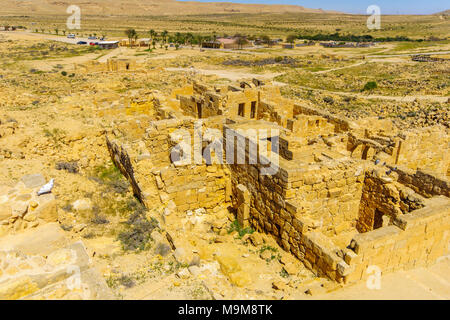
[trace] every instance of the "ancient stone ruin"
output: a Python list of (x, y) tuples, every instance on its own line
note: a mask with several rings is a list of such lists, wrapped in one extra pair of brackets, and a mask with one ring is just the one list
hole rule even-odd
[(133, 123), (120, 123), (107, 137), (107, 143), (112, 159), (131, 183), (136, 196), (148, 207), (157, 203), (167, 207), (167, 216), (172, 211), (183, 213), (200, 207), (210, 211), (224, 205), (233, 211), (241, 225), (272, 235), (285, 250), (289, 251), (315, 273), (340, 283), (351, 283), (366, 279), (368, 266), (378, 266), (383, 273), (433, 264), (440, 257), (449, 254), (450, 206), (450, 166), (448, 130), (440, 126), (400, 131), (390, 121), (369, 118), (353, 121), (324, 112), (303, 101), (294, 101), (281, 97), (279, 87), (256, 80), (231, 85), (213, 86), (195, 82), (168, 95), (155, 94), (153, 104), (156, 108), (159, 120), (149, 118)]

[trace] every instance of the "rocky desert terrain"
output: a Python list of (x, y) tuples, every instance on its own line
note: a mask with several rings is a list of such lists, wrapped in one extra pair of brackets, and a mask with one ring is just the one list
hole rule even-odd
[[(201, 50), (198, 45), (184, 44), (176, 47), (158, 43), (151, 48), (122, 46), (109, 50), (69, 43), (61, 34), (50, 34), (54, 28), (48, 17), (37, 19), (31, 14), (22, 21), (31, 23), (27, 30), (0, 31), (0, 204), (0, 299), (280, 299), (341, 298), (340, 291), (354, 298), (352, 289), (339, 290), (345, 285), (314, 272), (288, 251), (270, 234), (240, 225), (228, 202), (209, 208), (200, 206), (181, 212), (155, 188), (151, 205), (140, 202), (130, 181), (116, 165), (108, 147), (106, 137), (126, 138), (140, 150), (136, 156), (136, 166), (152, 175), (165, 175), (146, 163), (153, 151), (139, 144), (150, 122), (176, 117), (164, 106), (172, 106), (181, 89), (198, 82), (214, 86), (231, 86), (238, 81), (260, 79), (280, 87), (283, 97), (295, 99), (335, 116), (360, 121), (366, 119), (389, 120), (395, 130), (437, 128), (444, 136), (449, 131), (449, 60), (433, 63), (411, 61), (411, 55), (430, 52), (444, 54), (450, 50), (448, 39), (411, 45), (403, 42), (380, 43), (371, 48), (329, 49), (316, 44), (286, 49), (279, 46), (263, 46), (240, 50)], [(188, 14), (284, 12), (313, 13), (322, 12), (298, 7), (247, 5), (177, 3), (173, 1), (98, 1), (93, 4), (82, 2), (86, 9), (108, 17), (90, 19), (87, 35), (96, 30), (118, 40), (126, 37), (124, 31), (105, 23), (102, 28), (95, 27), (118, 12), (131, 16), (175, 12)], [(1, 17), (7, 23), (15, 23), (19, 12), (59, 13), (67, 7), (67, 3), (10, 1), (5, 11), (10, 17)], [(189, 32), (194, 21), (185, 22), (173, 17), (169, 31)], [(217, 185), (223, 182), (213, 166), (194, 173), (216, 178)], [(127, 61), (133, 63), (130, 69), (111, 70), (108, 66), (112, 61)], [(51, 193), (38, 197), (38, 190), (53, 180)], [(448, 280), (448, 259), (436, 273)], [(435, 294), (446, 299), (450, 297), (447, 287)], [(139, 18), (119, 24), (142, 25)], [(335, 241), (346, 242), (353, 234), (347, 234)], [(271, 32), (285, 34), (283, 26)], [(264, 27), (260, 26), (249, 31), (257, 33)], [(148, 37), (142, 26), (141, 38)], [(433, 285), (425, 278), (425, 287)], [(232, 28), (246, 28), (243, 23)]]

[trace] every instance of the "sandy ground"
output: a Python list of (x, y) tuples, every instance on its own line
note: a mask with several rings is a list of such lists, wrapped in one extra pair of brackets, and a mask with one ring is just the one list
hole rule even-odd
[(270, 80), (282, 74), (283, 73), (269, 73), (259, 74), (251, 73), (240, 70), (212, 70), (192, 68), (165, 68), (165, 70), (172, 72), (187, 72), (199, 74), (204, 75), (214, 75), (220, 78), (224, 78), (233, 81), (238, 81), (243, 79), (254, 78), (259, 78), (261, 79)]
[(450, 259), (448, 258), (428, 268), (421, 268), (389, 274), (381, 277), (381, 290), (369, 290), (365, 282), (327, 294), (314, 297), (312, 299), (325, 300), (450, 300)]

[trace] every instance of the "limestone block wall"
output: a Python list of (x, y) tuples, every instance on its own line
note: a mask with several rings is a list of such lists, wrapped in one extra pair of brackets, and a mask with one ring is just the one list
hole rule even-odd
[[(318, 230), (314, 230), (314, 222), (306, 216), (303, 208), (284, 199), (283, 195), (288, 191), (287, 187), (289, 183), (286, 179), (287, 172), (282, 169), (276, 176), (258, 176), (258, 167), (251, 165), (230, 165), (231, 177), (232, 202), (238, 212), (238, 218), (243, 214), (248, 214), (248, 217), (243, 217), (255, 230), (272, 234), (284, 249), (291, 252), (298, 258), (310, 269), (320, 276), (326, 276), (337, 281), (342, 281), (343, 277), (338, 270), (338, 265), (342, 260), (337, 254), (339, 248), (326, 236)], [(243, 186), (249, 193), (249, 198), (246, 203), (242, 202)]]
[[(276, 174), (272, 175), (261, 175), (261, 165), (248, 165), (248, 154), (246, 154), (247, 164), (230, 165), (232, 203), (237, 210), (241, 210), (243, 190), (248, 190), (248, 199), (245, 203), (248, 207), (248, 223), (258, 231), (272, 234), (284, 249), (291, 252), (317, 273), (339, 281), (342, 277), (337, 270), (338, 264), (342, 259), (337, 256), (336, 252), (338, 248), (320, 231), (328, 229), (334, 223), (342, 220), (343, 224), (338, 224), (342, 230), (338, 228), (332, 232), (341, 232), (348, 228), (353, 228), (357, 218), (359, 206), (358, 191), (362, 190), (363, 171), (356, 173), (356, 169), (343, 170), (339, 175), (337, 171), (323, 170), (319, 167), (310, 171), (293, 166), (289, 161), (281, 159)], [(316, 212), (318, 217), (326, 217), (322, 225), (311, 217), (311, 212)], [(324, 209), (328, 210), (329, 218), (324, 213)], [(225, 150), (227, 144), (226, 137), (224, 137)]]
[(166, 167), (154, 173), (155, 182), (159, 190), (159, 196), (162, 203), (166, 203), (172, 200), (175, 204), (180, 212), (201, 208), (212, 209), (221, 204), (226, 202), (225, 196), (226, 192), (228, 174), (225, 167), (217, 165), (208, 166), (206, 165), (191, 165), (189, 166), (179, 167), (175, 168), (171, 167)]
[(445, 176), (436, 176), (434, 173), (421, 170), (414, 171), (400, 166), (397, 169), (398, 181), (414, 190), (416, 192), (428, 198), (433, 196), (440, 195), (450, 197), (450, 183), (449, 179)]
[(175, 144), (171, 139), (170, 135), (179, 129), (188, 130), (190, 136), (194, 128), (194, 123), (192, 119), (187, 118), (185, 119), (169, 119), (151, 122), (148, 128), (147, 128), (144, 140), (145, 145), (150, 155), (150, 159), (155, 167), (162, 167), (169, 166), (171, 163), (170, 153), (171, 149)]
[(289, 119), (287, 122), (287, 128), (291, 131), (298, 136), (305, 137), (313, 136), (316, 137), (320, 135), (325, 137), (335, 132), (334, 125), (328, 122), (328, 120), (322, 117), (316, 116), (311, 116), (299, 115), (294, 119)]
[(391, 224), (402, 215), (423, 207), (424, 205), (421, 197), (417, 195), (414, 191), (391, 179), (386, 180), (378, 177), (372, 172), (367, 172), (364, 182), (364, 186), (360, 203), (359, 216), (358, 222), (356, 227), (360, 233), (364, 233), (386, 225)]
[(362, 193), (364, 174), (364, 170), (353, 165), (343, 163), (337, 168), (330, 166), (313, 166), (306, 170), (299, 171), (290, 175), (291, 187), (285, 199), (292, 199), (302, 207), (305, 214), (319, 225), (319, 229), (325, 234), (331, 236), (340, 234), (354, 229), (359, 213), (359, 205)]
[(449, 254), (450, 218), (450, 202), (448, 198), (440, 196), (434, 199), (433, 203), (423, 208), (401, 216), (395, 224), (369, 232), (356, 235), (352, 241), (351, 245), (355, 249), (347, 251), (344, 259), (347, 267), (351, 272), (345, 278), (345, 282), (354, 282), (368, 278), (367, 268), (373, 265), (379, 267), (383, 274), (399, 270), (431, 265), (440, 257)]
[(293, 117), (300, 115), (310, 115), (319, 116), (324, 118), (335, 125), (335, 132), (340, 133), (349, 131), (350, 127), (350, 122), (346, 119), (342, 117), (331, 114), (325, 111), (320, 110), (307, 105), (305, 104), (295, 103), (293, 107)]
[(450, 137), (447, 130), (442, 127), (434, 127), (408, 132), (404, 134), (403, 139), (399, 140), (399, 144), (396, 165), (401, 165), (413, 170), (424, 169), (435, 173), (436, 174), (445, 176), (448, 174), (450, 163)]
[(251, 107), (254, 102), (256, 109), (255, 116), (255, 120), (258, 112), (260, 98), (260, 94), (259, 90), (255, 89), (245, 89), (241, 91), (229, 91), (226, 96), (226, 100), (224, 102), (224, 109), (227, 110), (225, 114), (231, 117), (236, 117), (239, 113), (239, 105), (244, 105), (244, 110), (243, 117), (251, 120)]
[[(186, 118), (184, 119), (170, 119), (152, 122), (146, 133), (144, 140), (136, 144), (129, 141), (121, 142), (116, 141), (112, 142), (108, 139), (108, 146), (113, 160), (116, 165), (130, 182), (136, 195), (146, 205), (154, 205), (155, 201), (165, 205), (172, 201), (177, 205), (177, 210), (183, 211), (200, 208), (213, 208), (226, 201), (225, 197), (228, 173), (225, 166), (218, 164), (208, 165), (204, 162), (196, 164), (192, 154), (190, 163), (172, 163), (171, 151), (178, 141), (174, 141), (178, 129), (184, 129), (184, 134), (189, 135), (193, 143), (193, 136), (195, 119)], [(220, 130), (223, 118), (212, 118), (207, 120), (209, 128)], [(192, 145), (188, 144), (187, 152), (191, 152)]]
[(106, 65), (106, 69), (109, 71), (130, 71), (135, 70), (137, 69), (137, 65), (135, 60), (129, 59), (108, 59)]
[(222, 97), (216, 94), (212, 93), (207, 93), (203, 96), (193, 95), (178, 95), (177, 98), (180, 104), (180, 107), (186, 115), (201, 119), (219, 115), (223, 113), (222, 106)]

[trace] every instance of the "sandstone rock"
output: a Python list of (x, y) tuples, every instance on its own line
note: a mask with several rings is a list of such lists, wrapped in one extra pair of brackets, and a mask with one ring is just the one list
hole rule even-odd
[(185, 268), (181, 270), (176, 274), (182, 279), (186, 279), (190, 278), (191, 275), (188, 269)]
[(231, 283), (239, 287), (244, 287), (250, 285), (252, 282), (252, 280), (249, 273), (244, 271), (237, 271), (239, 272), (232, 273), (228, 275), (229, 278)]
[(92, 203), (90, 199), (84, 198), (86, 199), (82, 199), (75, 201), (72, 205), (73, 209), (78, 212), (91, 211), (92, 209)]
[(220, 265), (221, 270), (224, 274), (228, 276), (233, 273), (240, 271), (241, 271), (241, 268), (237, 260), (237, 259), (232, 256), (217, 256), (216, 259)]
[(174, 257), (178, 263), (185, 265), (190, 265), (194, 257), (193, 253), (188, 251), (181, 247), (178, 247), (174, 252)]
[(206, 214), (206, 210), (203, 208), (199, 208), (194, 211), (196, 216), (201, 216), (205, 214)]
[(1, 205), (0, 206), (0, 221), (2, 221), (10, 218), (12, 214), (12, 209), (10, 205), (7, 205), (3, 204)]
[(12, 216), (15, 217), (22, 217), (27, 213), (28, 209), (28, 203), (20, 201), (21, 202), (17, 202), (13, 203), (12, 208)]
[(197, 266), (190, 266), (188, 269), (191, 274), (195, 277), (196, 277), (201, 274), (201, 269)]
[(74, 262), (76, 258), (76, 253), (69, 249), (62, 249), (55, 251), (48, 255), (47, 262), (48, 264), (53, 266), (64, 265), (68, 265)]
[(287, 285), (283, 282), (278, 280), (272, 283), (272, 288), (276, 290), (283, 290), (283, 291), (287, 289)]
[(298, 269), (296, 265), (293, 263), (288, 263), (284, 265), (283, 268), (289, 275), (296, 275), (298, 273)]
[(40, 204), (35, 210), (36, 213), (39, 218), (47, 222), (53, 222), (57, 221), (58, 216), (57, 207), (57, 203), (54, 195), (52, 194), (45, 194), (47, 195), (43, 195), (39, 198)]
[(35, 214), (34, 212), (32, 213), (28, 212), (23, 218), (24, 220), (28, 222), (32, 222), (36, 220), (37, 218), (36, 212)]
[(31, 188), (32, 189), (40, 187), (46, 184), (46, 181), (43, 175), (39, 174), (36, 174), (32, 175), (26, 175), (21, 178), (21, 180), (27, 188)]
[(254, 233), (250, 235), (250, 240), (254, 246), (259, 246), (263, 244), (264, 242), (263, 238), (261, 234), (257, 232)]
[(264, 260), (270, 260), (272, 256), (272, 253), (268, 250), (263, 251), (260, 255), (260, 258)]

